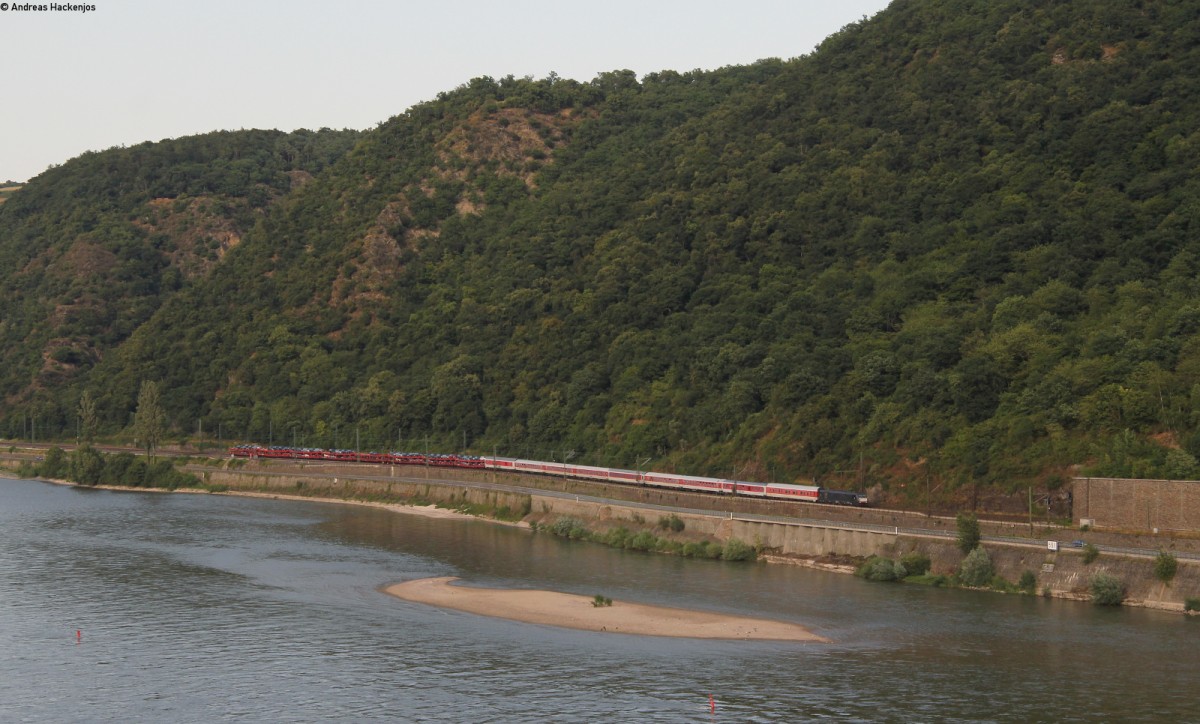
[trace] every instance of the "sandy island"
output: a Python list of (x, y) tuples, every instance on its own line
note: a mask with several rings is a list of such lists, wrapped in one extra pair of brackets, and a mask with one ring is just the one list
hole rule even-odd
[(510, 590), (475, 588), (449, 585), (458, 578), (440, 577), (410, 581), (386, 586), (384, 591), (401, 599), (483, 615), (531, 623), (600, 632), (688, 638), (828, 642), (826, 638), (817, 635), (797, 624), (723, 614), (614, 601), (611, 606), (595, 607), (587, 596), (537, 590)]

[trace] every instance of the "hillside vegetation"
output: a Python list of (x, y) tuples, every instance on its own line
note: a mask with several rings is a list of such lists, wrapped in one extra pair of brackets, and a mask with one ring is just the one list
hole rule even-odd
[(808, 57), (705, 72), (605, 73), (590, 81), (477, 78), (364, 133), (352, 149), (340, 135), (305, 165), (274, 153), (212, 153), (146, 177), (130, 153), (173, 159), (169, 144), (204, 143), (205, 137), (88, 155), (37, 177), (0, 209), (0, 270), (0, 285), (3, 429), (18, 435), (30, 415), (50, 434), (73, 434), (79, 396), (89, 390), (109, 433), (127, 427), (141, 380), (158, 380), (176, 430), (221, 431), (222, 437), (324, 446), (417, 447), (584, 461), (766, 479), (880, 483), (895, 499), (929, 489), (950, 497), (979, 486), (1056, 488), (1079, 465), (1097, 474), (1185, 477), (1200, 474), (1200, 247), (1200, 3), (911, 0), (839, 32)]
[(149, 319), (165, 298), (207, 274), (258, 220), (269, 206), (343, 153), (358, 136), (357, 132), (224, 132), (86, 154), (39, 176), (11, 196), (0, 215), (0, 388), (5, 395), (7, 416), (40, 413), (48, 432), (57, 433), (74, 426), (69, 401), (80, 396), (75, 380)]

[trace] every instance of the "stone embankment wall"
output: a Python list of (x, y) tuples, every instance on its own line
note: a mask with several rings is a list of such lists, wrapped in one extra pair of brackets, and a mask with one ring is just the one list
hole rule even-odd
[(1073, 482), (1073, 517), (1077, 523), (1091, 522), (1092, 527), (1135, 531), (1200, 532), (1200, 481), (1096, 478), (1076, 478)]

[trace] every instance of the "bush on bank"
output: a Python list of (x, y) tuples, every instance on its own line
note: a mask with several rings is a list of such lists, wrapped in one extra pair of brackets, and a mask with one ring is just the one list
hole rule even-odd
[(582, 521), (573, 517), (563, 517), (546, 526), (539, 526), (537, 530), (545, 530), (559, 537), (578, 540), (585, 540), (627, 550), (664, 553), (685, 557), (732, 561), (757, 561), (758, 550), (753, 546), (737, 539), (730, 539), (724, 545), (710, 541), (686, 543), (657, 536), (651, 531), (645, 530), (635, 533), (624, 527), (611, 528), (603, 532), (594, 532), (587, 529)]
[(1092, 601), (1095, 605), (1114, 606), (1120, 605), (1124, 599), (1124, 585), (1118, 578), (1106, 572), (1102, 571), (1095, 574), (1090, 581), (1090, 590)]
[(44, 460), (29, 471), (34, 475), (47, 478), (62, 479), (88, 486), (103, 484), (137, 487), (176, 489), (182, 487), (204, 487), (196, 476), (176, 469), (174, 460), (167, 458), (159, 458), (150, 463), (143, 458), (127, 452), (112, 454), (107, 454), (85, 445), (68, 454), (58, 447), (52, 447), (47, 453)]
[(871, 556), (856, 571), (855, 575), (870, 581), (883, 582), (890, 582), (904, 579), (907, 575), (907, 571), (903, 563), (880, 556)]
[(959, 579), (964, 585), (972, 587), (983, 587), (992, 583), (995, 576), (995, 567), (989, 555), (981, 545), (972, 550), (961, 563), (958, 572)]
[(1176, 557), (1163, 549), (1157, 556), (1154, 565), (1154, 576), (1164, 583), (1169, 584), (1173, 579), (1177, 571), (1178, 563)]
[(1019, 582), (1015, 585), (996, 573), (989, 555), (982, 547), (977, 547), (964, 560), (958, 571), (952, 576), (930, 573), (930, 559), (926, 554), (915, 551), (904, 554), (898, 561), (882, 556), (870, 556), (856, 569), (856, 575), (867, 580), (880, 582), (899, 581), (936, 587), (949, 586), (965, 586), (977, 588), (988, 588), (1001, 592), (1018, 592), (1032, 594), (1036, 588), (1036, 575), (1031, 571), (1025, 571)]

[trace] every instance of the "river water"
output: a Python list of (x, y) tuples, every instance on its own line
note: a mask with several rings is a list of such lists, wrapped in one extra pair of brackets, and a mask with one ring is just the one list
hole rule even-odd
[[(698, 561), (619, 551), (474, 520), (438, 520), (354, 506), (213, 496), (82, 490), (27, 481), (0, 480), (0, 721), (290, 721), (363, 720), (485, 722), (532, 721), (790, 722), (795, 721), (1200, 721), (1200, 621), (1155, 611), (1100, 609), (1079, 603), (863, 582), (853, 577), (785, 566)], [(378, 591), (385, 583), (444, 574), (459, 576), (474, 585), (545, 589), (788, 620), (804, 624), (835, 642), (819, 644), (664, 639), (574, 631), (492, 619), (400, 601)]]

